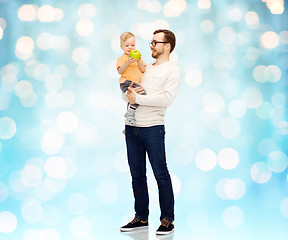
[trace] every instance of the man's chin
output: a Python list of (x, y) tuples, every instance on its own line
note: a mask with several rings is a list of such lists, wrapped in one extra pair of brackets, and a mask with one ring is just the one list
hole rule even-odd
[(155, 54), (152, 53), (152, 57), (156, 59), (157, 59), (159, 55), (157, 53)]

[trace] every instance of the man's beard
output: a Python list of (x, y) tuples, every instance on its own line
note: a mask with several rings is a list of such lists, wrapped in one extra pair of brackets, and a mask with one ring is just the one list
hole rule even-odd
[(152, 52), (152, 57), (156, 59), (163, 54), (164, 51), (160, 52)]

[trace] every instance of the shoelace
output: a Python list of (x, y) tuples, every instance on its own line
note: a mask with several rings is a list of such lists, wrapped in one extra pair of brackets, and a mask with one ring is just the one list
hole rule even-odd
[(138, 221), (140, 220), (140, 219), (136, 217), (129, 223), (133, 224)]
[(166, 227), (167, 228), (171, 222), (170, 221), (166, 219), (162, 219), (161, 224), (161, 225)]

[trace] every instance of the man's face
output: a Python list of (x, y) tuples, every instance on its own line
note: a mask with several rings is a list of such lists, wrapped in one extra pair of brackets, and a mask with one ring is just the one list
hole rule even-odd
[(160, 32), (162, 33), (158, 33), (154, 35), (151, 42), (155, 42), (156, 44), (154, 48), (151, 44), (150, 47), (150, 48), (152, 52), (152, 57), (156, 59), (164, 53), (164, 47), (165, 43), (156, 43), (159, 42), (164, 42), (164, 33)]

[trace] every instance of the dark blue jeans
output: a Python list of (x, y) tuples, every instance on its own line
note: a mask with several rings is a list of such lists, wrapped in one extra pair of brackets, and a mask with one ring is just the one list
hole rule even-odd
[(165, 130), (164, 125), (161, 125), (149, 127), (136, 127), (125, 125), (125, 133), (128, 161), (132, 178), (132, 185), (135, 202), (135, 216), (144, 220), (148, 220), (149, 210), (149, 199), (146, 172), (146, 152), (147, 154), (155, 177), (157, 182), (159, 193), (159, 200), (161, 213), (160, 220), (164, 218), (174, 222), (174, 197), (170, 175), (166, 164), (165, 143)]

